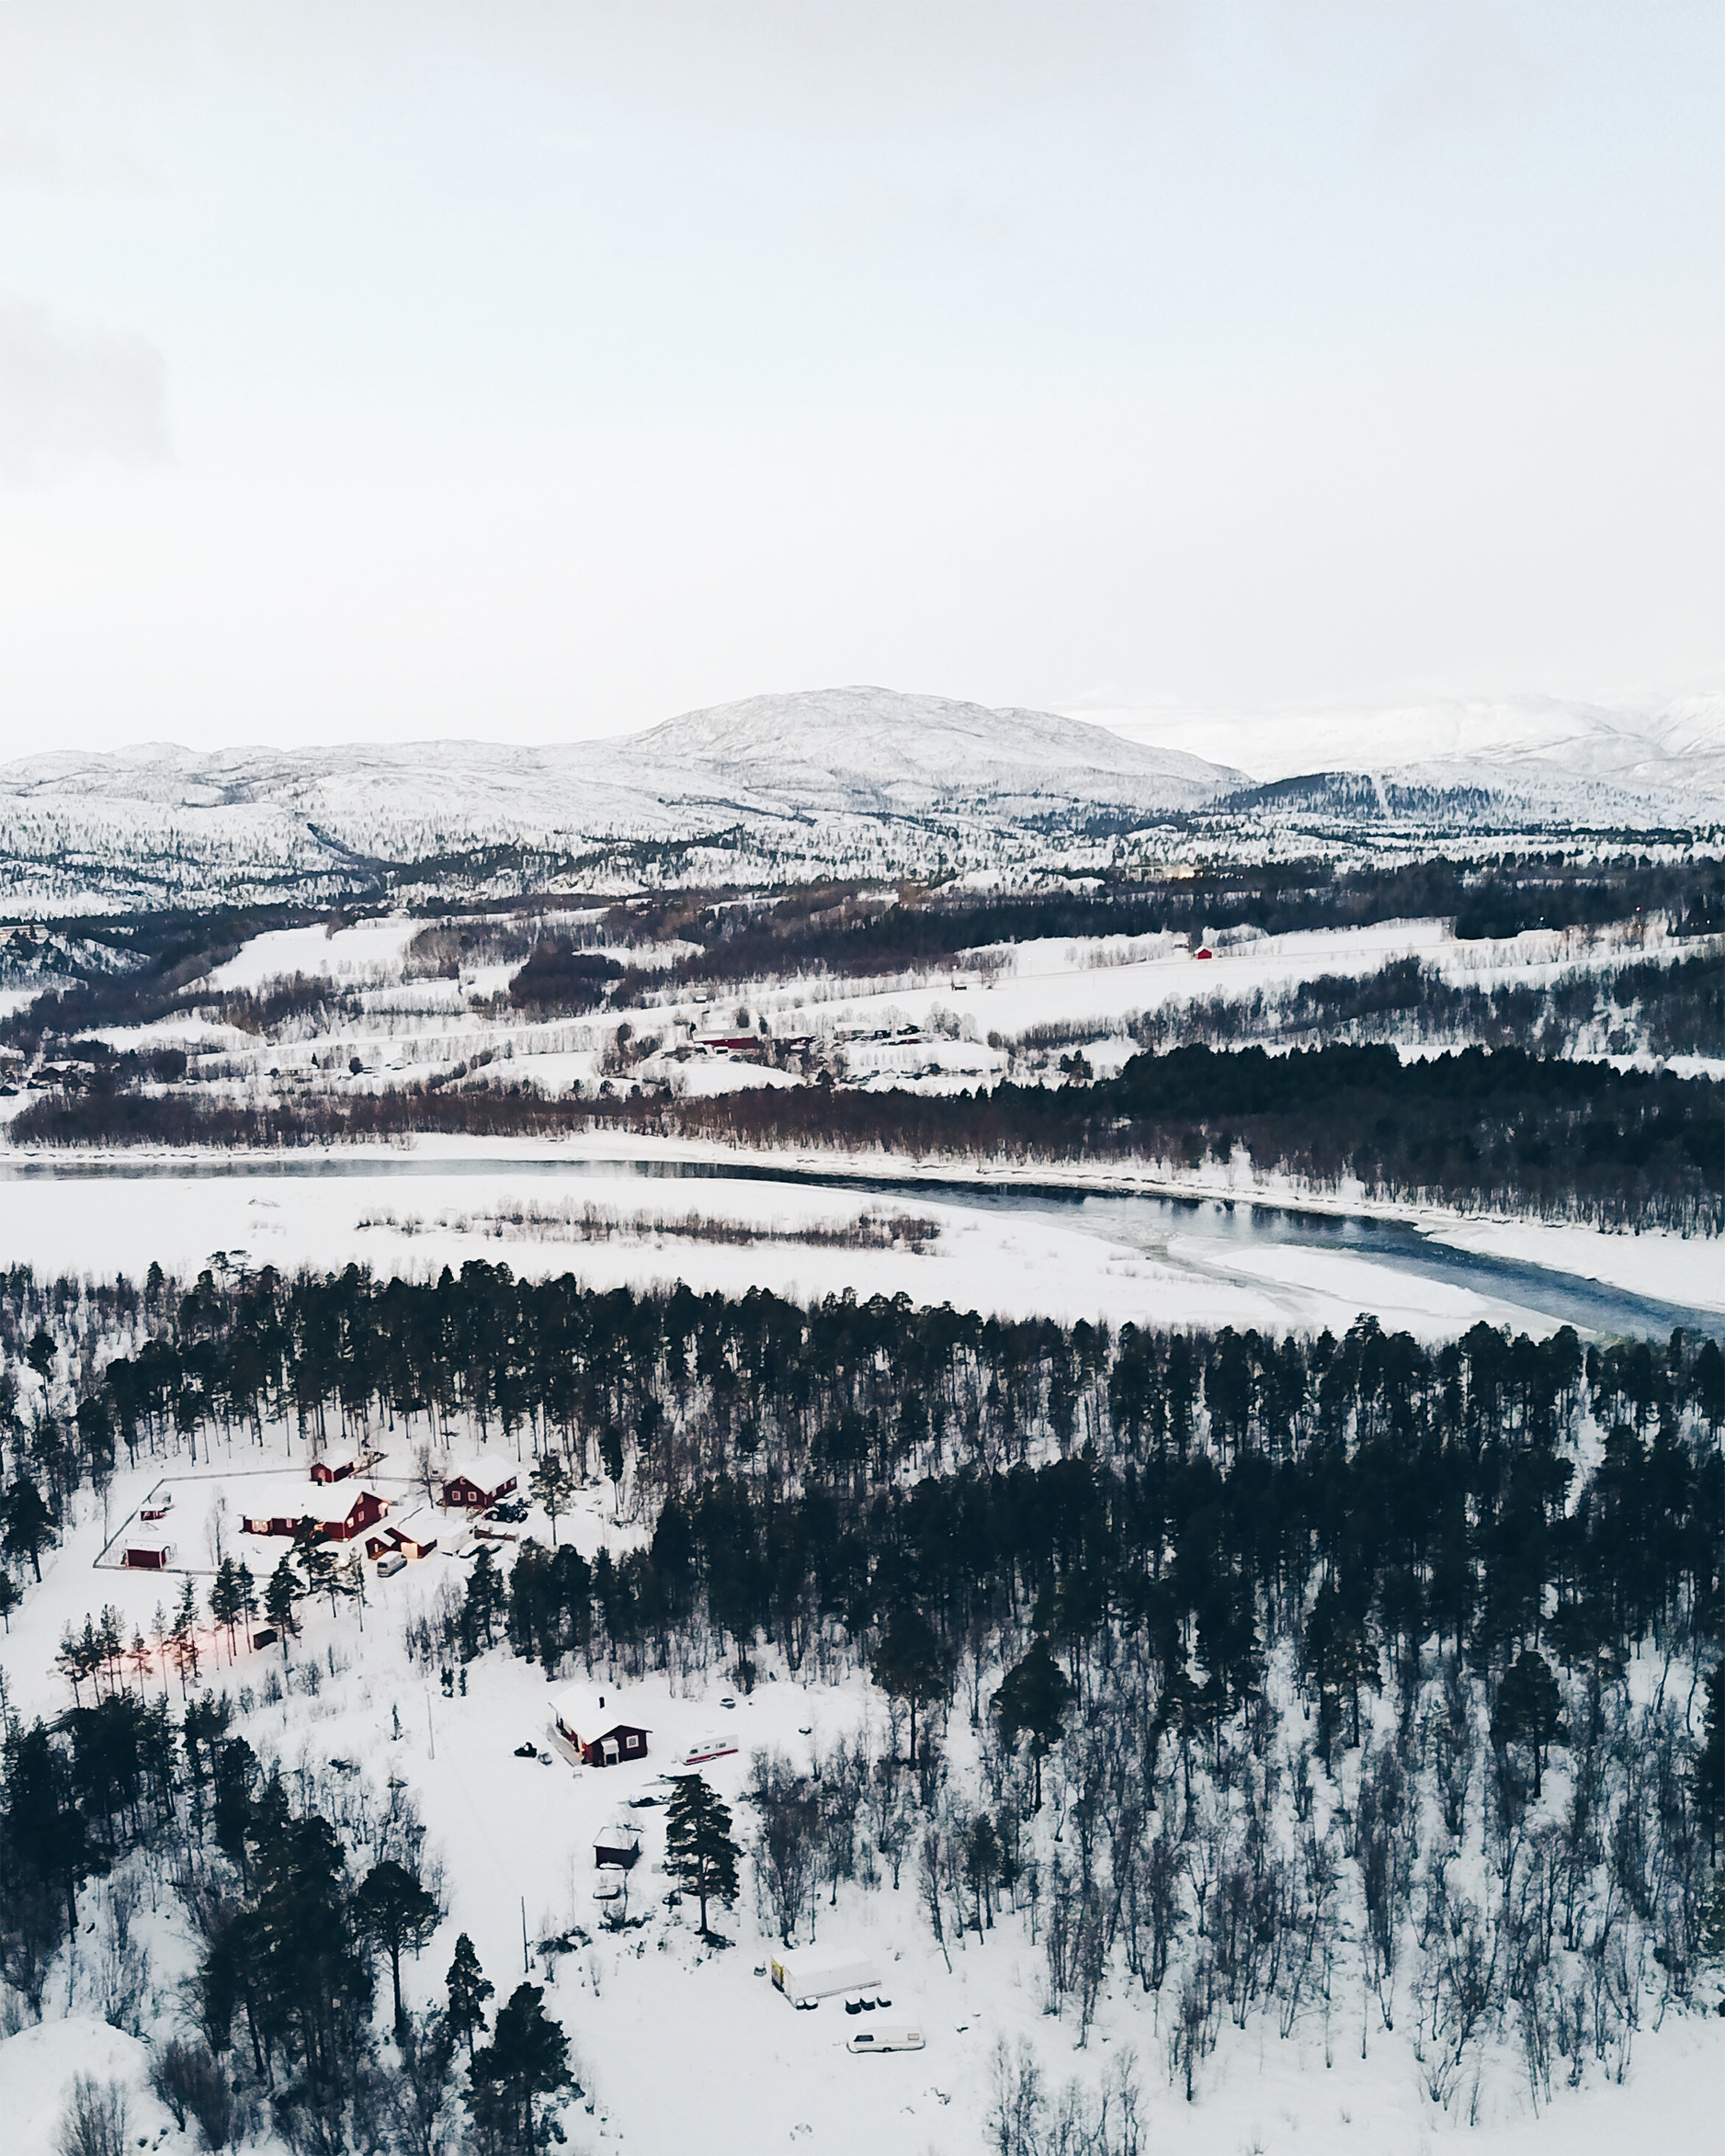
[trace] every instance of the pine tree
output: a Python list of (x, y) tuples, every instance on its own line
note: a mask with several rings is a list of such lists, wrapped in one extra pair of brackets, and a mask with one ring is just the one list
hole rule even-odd
[(470, 1573), (465, 1594), (461, 1620), (463, 1637), (470, 1655), (478, 1651), (482, 1638), (486, 1649), (493, 1644), (494, 1628), (503, 1602), (503, 1588), (497, 1573), (494, 1558), (489, 1548), (482, 1548)]
[(337, 1559), (321, 1532), (308, 1522), (303, 1524), (295, 1544), (308, 1596), (328, 1594), (333, 1615), (336, 1610), (339, 1593)]
[(265, 1614), (281, 1640), (285, 1658), (289, 1638), (298, 1632), (297, 1606), (304, 1591), (301, 1579), (293, 1568), (290, 1553), (284, 1553), (267, 1586), (264, 1600)]
[(568, 2041), (560, 2025), (543, 2013), (543, 1988), (523, 1982), (499, 2011), (492, 2043), (475, 2054), (470, 2069), (470, 2106), (489, 2145), (505, 2156), (530, 2156), (545, 2140), (541, 2112), (543, 2100), (576, 2086), (567, 2065)]
[(891, 1620), (873, 1660), (873, 1675), (884, 1690), (905, 1702), (909, 1710), (910, 1755), (914, 1764), (916, 1756), (916, 1718), (919, 1706), (945, 1698), (949, 1679), (948, 1666), (939, 1641), (925, 1620), (914, 1610), (898, 1612)]
[(557, 1521), (560, 1515), (568, 1510), (573, 1486), (568, 1465), (561, 1452), (550, 1451), (541, 1457), (530, 1474), (529, 1484), (533, 1496), (546, 1513), (550, 1524), (554, 1549), (557, 1545)]
[(732, 1836), (732, 1817), (726, 1805), (698, 1774), (679, 1777), (670, 1798), (666, 1814), (666, 1870), (699, 1900), (699, 1926), (702, 1936), (708, 1935), (707, 1912), (709, 1900), (728, 1906), (737, 1899), (740, 1849)]
[(51, 1537), (52, 1517), (34, 1481), (21, 1474), (0, 1499), (0, 1523), (4, 1529), (0, 1543), (8, 1558), (29, 1560), (36, 1582), (40, 1583), (40, 1552)]
[(236, 1627), (244, 1612), (244, 1598), (240, 1578), (240, 1569), (232, 1558), (224, 1557), (219, 1566), (210, 1591), (210, 1608), (212, 1621), (226, 1631), (229, 1640), (231, 1662), (234, 1657)]
[(389, 1956), (394, 2004), (394, 2026), (399, 2036), (405, 2020), (401, 1984), (401, 1957), (404, 1947), (417, 1952), (431, 1937), (443, 1913), (437, 1900), (413, 1873), (388, 1858), (371, 1868), (354, 1896), (354, 1915), (362, 1935)]
[(494, 1987), (483, 1974), (471, 1937), (464, 1932), (458, 1936), (454, 1956), (447, 1975), (448, 2025), (458, 2039), (465, 2042), (471, 2060), (474, 2053), (476, 2036), (483, 2031), (485, 2001), (494, 1995)]
[(188, 1577), (184, 1583), (168, 1637), (176, 1670), (180, 1679), (184, 1698), (189, 1682), (197, 1677), (199, 1664), (198, 1641), (199, 1610), (194, 1583)]
[(1522, 1651), (1504, 1678), (1492, 1716), (1492, 1733), (1499, 1742), (1524, 1742), (1531, 1749), (1534, 1766), (1533, 1796), (1537, 1800), (1541, 1791), (1545, 1751), (1549, 1742), (1560, 1736), (1560, 1696), (1555, 1675), (1542, 1655), (1530, 1649)]
[(1041, 1763), (1061, 1732), (1064, 1717), (1072, 1698), (1072, 1686), (1054, 1658), (1046, 1640), (1038, 1639), (1025, 1657), (1003, 1680), (993, 1703), (1004, 1743), (1011, 1747), (1021, 1733), (1030, 1737), (1035, 1782), (1034, 1804), (1039, 1810)]

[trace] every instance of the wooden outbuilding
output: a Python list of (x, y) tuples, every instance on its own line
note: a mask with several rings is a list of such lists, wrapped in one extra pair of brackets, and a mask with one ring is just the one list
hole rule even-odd
[(614, 1822), (601, 1831), (595, 1842), (595, 1867), (631, 1869), (641, 1856), (641, 1835), (636, 1829), (619, 1822)]
[(121, 1561), (126, 1569), (160, 1570), (165, 1569), (173, 1562), (174, 1546), (165, 1543), (138, 1542), (127, 1545), (122, 1551)]
[(437, 1549), (438, 1523), (428, 1512), (422, 1510), (408, 1516), (400, 1522), (391, 1521), (383, 1530), (392, 1544), (411, 1559), (419, 1560), (430, 1554)]

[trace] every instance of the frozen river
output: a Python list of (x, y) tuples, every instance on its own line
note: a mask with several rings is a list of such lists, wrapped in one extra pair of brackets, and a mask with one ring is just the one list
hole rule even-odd
[[(837, 1174), (828, 1165), (743, 1163), (728, 1160), (480, 1151), (298, 1155), (0, 1160), (0, 1260), (76, 1273), (141, 1272), (154, 1255), (169, 1269), (194, 1270), (219, 1248), (259, 1263), (423, 1267), (480, 1254), (528, 1271), (571, 1268), (603, 1283), (683, 1277), (696, 1286), (824, 1293), (843, 1286), (1011, 1311), (1133, 1316), (1143, 1322), (1316, 1326), (1373, 1309), (1384, 1322), (1446, 1333), (1476, 1321), (1573, 1326), (1592, 1333), (1666, 1335), (1674, 1325), (1725, 1339), (1725, 1312), (1671, 1296), (1667, 1263), (1656, 1293), (1553, 1263), (1440, 1241), (1416, 1222), (1235, 1199), (1079, 1190), (1050, 1181)], [(795, 1247), (797, 1225), (867, 1207), (927, 1215), (940, 1225), (933, 1254)], [(516, 1232), (504, 1246), (485, 1222), (504, 1208), (591, 1202), (619, 1216), (618, 1232), (603, 1243)], [(761, 1224), (764, 1241), (745, 1248), (704, 1246), (690, 1226), (703, 1217)], [(1717, 1276), (1719, 1247), (1697, 1243), (1687, 1278)]]

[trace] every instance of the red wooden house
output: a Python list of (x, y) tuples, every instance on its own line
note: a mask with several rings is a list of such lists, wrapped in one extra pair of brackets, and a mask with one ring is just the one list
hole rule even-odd
[(301, 1491), (273, 1491), (259, 1509), (242, 1516), (242, 1528), (248, 1533), (267, 1536), (293, 1537), (299, 1533), (302, 1521), (311, 1519), (323, 1539), (346, 1540), (372, 1526), (390, 1511), (390, 1501), (367, 1489), (349, 1489), (332, 1498), (318, 1487), (306, 1487)]
[(326, 1456), (312, 1462), (310, 1471), (312, 1480), (319, 1484), (330, 1484), (350, 1478), (356, 1472), (356, 1463), (351, 1457), (331, 1458)]
[[(566, 1704), (555, 1712), (550, 1731), (554, 1745), (573, 1763), (600, 1767), (640, 1762), (647, 1757), (649, 1730), (640, 1726), (619, 1721), (607, 1725), (602, 1712), (593, 1713), (590, 1702), (583, 1705)], [(585, 1734), (577, 1726), (577, 1720), (585, 1726)]]
[(483, 1479), (463, 1472), (452, 1476), (444, 1484), (442, 1502), (445, 1507), (470, 1510), (487, 1508), (516, 1491), (518, 1480), (512, 1474), (494, 1477), (489, 1471), (484, 1474)]

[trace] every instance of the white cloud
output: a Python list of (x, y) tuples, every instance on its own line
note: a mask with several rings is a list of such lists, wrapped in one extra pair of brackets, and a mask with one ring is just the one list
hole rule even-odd
[(168, 452), (165, 371), (162, 355), (143, 338), (53, 319), (47, 312), (16, 300), (0, 300), (0, 482), (32, 485), (51, 481), (95, 457), (132, 463), (162, 460)]

